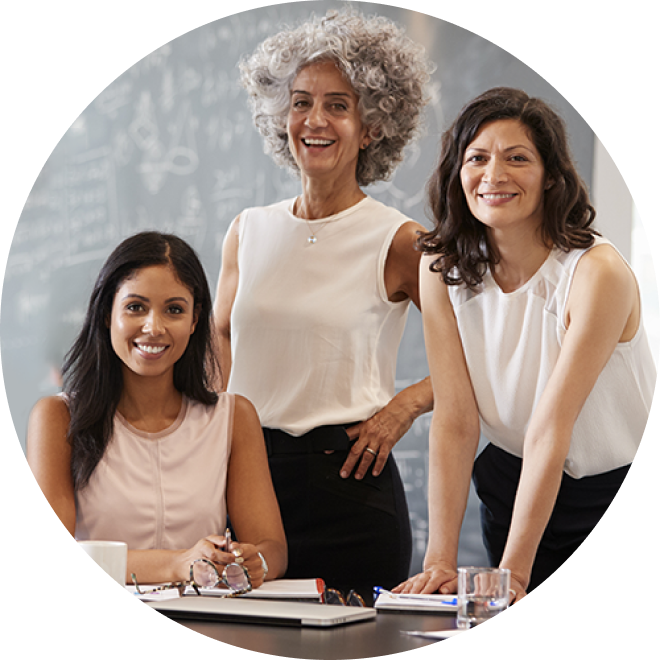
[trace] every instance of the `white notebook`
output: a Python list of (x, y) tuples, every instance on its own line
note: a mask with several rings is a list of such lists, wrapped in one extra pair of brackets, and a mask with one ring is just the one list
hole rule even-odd
[(395, 594), (382, 591), (378, 596), (374, 604), (374, 608), (378, 610), (421, 611), (444, 612), (455, 613), (458, 609), (456, 596), (452, 595), (428, 594)]
[[(242, 596), (242, 598), (271, 599), (287, 599), (321, 601), (325, 586), (322, 579), (279, 579), (264, 583), (259, 587)], [(151, 594), (139, 594), (133, 585), (127, 585), (126, 590), (145, 601), (162, 601), (180, 597), (177, 589), (172, 589)], [(218, 597), (229, 594), (230, 590), (223, 587), (215, 588), (200, 588), (200, 594), (205, 596)], [(187, 586), (185, 592), (185, 597), (197, 595), (193, 587)], [(142, 590), (147, 591), (155, 587), (155, 585), (143, 585)]]

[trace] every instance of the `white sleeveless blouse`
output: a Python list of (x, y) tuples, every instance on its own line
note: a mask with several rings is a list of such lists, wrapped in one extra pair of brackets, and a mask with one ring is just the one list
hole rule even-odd
[[(515, 292), (503, 293), (489, 271), (480, 286), (474, 292), (464, 285), (448, 286), (449, 296), (455, 313), (480, 414), (482, 433), (490, 442), (518, 457), (522, 457), (524, 439), (530, 419), (554, 369), (566, 331), (564, 323), (566, 305), (574, 272), (580, 258), (587, 250), (562, 251), (555, 248), (534, 276)], [(655, 386), (656, 370), (642, 322), (632, 341), (618, 344), (587, 399), (575, 424), (564, 471), (575, 478), (602, 473), (627, 465), (633, 460), (646, 424)], [(597, 236), (594, 246), (609, 242)]]
[[(396, 358), (410, 302), (389, 302), (384, 281), (385, 263), (392, 240), (400, 227), (411, 219), (368, 196), (352, 207), (331, 217), (308, 222), (292, 214), (293, 199), (267, 207), (247, 209), (240, 215), (238, 256), (239, 282), (231, 317), (232, 368), (227, 390), (247, 397), (257, 409), (262, 424), (298, 436), (317, 426), (353, 422), (368, 418), (387, 404), (395, 394)], [(307, 241), (313, 234), (317, 242)]]

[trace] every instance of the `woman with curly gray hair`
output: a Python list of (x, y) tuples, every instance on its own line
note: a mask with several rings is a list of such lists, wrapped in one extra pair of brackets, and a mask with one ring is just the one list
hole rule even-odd
[(391, 451), (419, 415), (433, 407), (428, 378), (395, 394), (396, 357), (411, 299), (419, 307), (417, 234), (424, 227), (366, 195), (360, 187), (389, 177), (403, 157), (403, 149), (418, 130), (431, 66), (422, 50), (389, 20), (349, 11), (314, 19), (266, 39), (241, 65), (243, 83), (248, 91), (256, 125), (265, 139), (265, 148), (280, 165), (299, 174), (303, 190), (299, 196), (267, 207), (247, 209), (234, 220), (225, 240), (216, 306), (223, 371), (230, 391), (243, 394), (255, 404), (263, 426), (271, 470), (289, 545), (289, 578), (322, 577), (328, 585), (370, 592), (373, 585), (394, 586), (408, 576), (411, 553), (410, 523), (402, 483)]
[(271, 154), (278, 165), (300, 172), (300, 167), (290, 148), (287, 125), (291, 101), (290, 96), (293, 82), (301, 69), (312, 63), (333, 62), (357, 95), (357, 107), (363, 126), (368, 127), (369, 145), (360, 151), (355, 178), (360, 187), (389, 178), (403, 158), (403, 149), (417, 132), (424, 103), (424, 84), (428, 78), (429, 68), (421, 47), (408, 39), (400, 29), (386, 18), (376, 17), (366, 20), (360, 15), (349, 14), (306, 23), (294, 30), (282, 32), (262, 42), (251, 57), (241, 63), (242, 82), (248, 93), (255, 123), (264, 138), (266, 152)]

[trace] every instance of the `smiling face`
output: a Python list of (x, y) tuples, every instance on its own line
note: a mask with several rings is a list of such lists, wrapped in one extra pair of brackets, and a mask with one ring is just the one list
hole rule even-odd
[(310, 65), (302, 69), (295, 79), (292, 88), (290, 106), (287, 123), (290, 150), (303, 176), (316, 177), (330, 177), (355, 181), (357, 163), (360, 148), (369, 144), (368, 131), (362, 123), (358, 109), (358, 97), (351, 86), (332, 62), (323, 62)]
[(168, 266), (149, 266), (141, 269), (122, 282), (115, 293), (110, 322), (110, 336), (113, 349), (122, 362), (125, 376), (129, 372), (142, 376), (161, 376), (168, 373), (172, 377), (174, 365), (184, 353), (196, 324), (196, 316), (193, 293), (180, 282), (172, 268)]
[(541, 158), (524, 125), (516, 119), (496, 120), (483, 126), (466, 149), (461, 170), (461, 182), (470, 211), (482, 223), (495, 230), (532, 223), (538, 227), (543, 221), (543, 202), (546, 185), (545, 169)]

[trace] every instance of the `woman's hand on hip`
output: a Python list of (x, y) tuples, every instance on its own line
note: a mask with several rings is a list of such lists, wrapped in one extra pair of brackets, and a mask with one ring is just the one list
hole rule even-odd
[(347, 429), (347, 433), (350, 439), (355, 441), (340, 472), (342, 477), (348, 478), (355, 467), (355, 479), (362, 479), (369, 468), (373, 467), (372, 474), (377, 477), (382, 471), (390, 453), (395, 445), (411, 427), (414, 417), (408, 408), (399, 404), (395, 398), (390, 403), (370, 418)]

